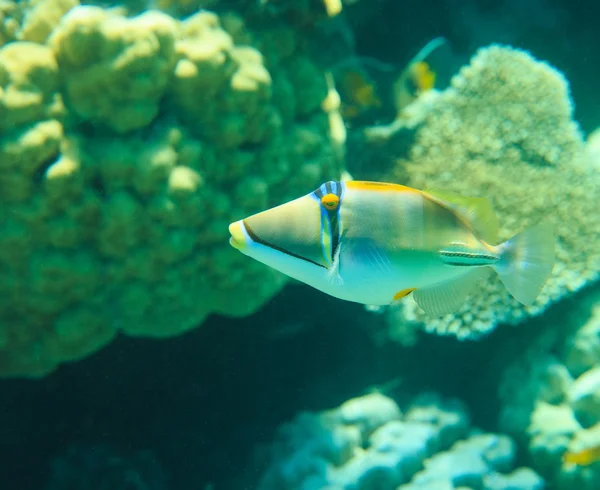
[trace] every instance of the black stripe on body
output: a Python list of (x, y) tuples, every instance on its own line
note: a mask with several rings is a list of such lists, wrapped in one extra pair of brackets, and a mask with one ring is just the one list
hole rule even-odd
[(321, 189), (322, 186), (319, 186), (314, 192), (314, 194), (317, 198), (320, 201), (324, 196), (325, 195)]
[(460, 266), (470, 266), (491, 265), (499, 260), (498, 256), (491, 254), (473, 252), (445, 251), (443, 250), (439, 252), (445, 263), (449, 265)]
[(339, 215), (337, 211), (332, 212), (328, 212), (329, 219), (331, 228), (331, 249), (332, 247), (331, 256), (332, 260), (335, 260), (335, 256), (340, 242), (339, 219)]
[(313, 193), (319, 201), (323, 198), (325, 194), (333, 194), (333, 183), (335, 183), (336, 194), (340, 200), (337, 210), (332, 210), (328, 209), (324, 206), (321, 206), (321, 209), (326, 212), (330, 226), (331, 232), (331, 258), (334, 260), (341, 240), (339, 224), (339, 210), (342, 204), (341, 198), (342, 190), (342, 183), (338, 181), (329, 181), (324, 184), (326, 193), (323, 193), (322, 189), (323, 185), (316, 189)]
[(327, 267), (312, 260), (289, 251), (283, 248), (265, 241), (258, 237), (251, 227), (247, 224), (246, 220), (242, 220), (248, 234), (253, 241), (288, 255), (305, 261), (320, 267), (327, 269)]
[[(342, 190), (342, 186), (340, 181), (335, 182), (336, 194), (340, 200), (339, 204), (336, 210), (330, 210), (326, 209), (331, 229), (331, 257), (334, 261), (340, 242), (339, 215), (339, 213), (342, 203), (341, 198)], [(329, 193), (332, 193), (333, 188), (332, 187), (331, 182), (327, 182), (326, 188)]]

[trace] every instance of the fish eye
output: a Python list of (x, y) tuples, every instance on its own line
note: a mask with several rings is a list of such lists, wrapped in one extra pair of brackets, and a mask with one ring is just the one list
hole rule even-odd
[(321, 202), (324, 207), (329, 210), (336, 210), (339, 206), (340, 201), (339, 197), (335, 194), (330, 193), (325, 195), (321, 198)]

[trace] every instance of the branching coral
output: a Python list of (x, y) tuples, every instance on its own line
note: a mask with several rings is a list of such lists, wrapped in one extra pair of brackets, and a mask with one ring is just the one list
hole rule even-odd
[(407, 301), (404, 307), (405, 321), (424, 322), (426, 329), (440, 334), (451, 334), (463, 338), (473, 338), (488, 332), (500, 322), (515, 323), (543, 311), (549, 304), (597, 279), (600, 271), (599, 234), (600, 220), (595, 197), (598, 182), (597, 175), (584, 157), (582, 138), (573, 120), (567, 82), (560, 73), (524, 52), (507, 47), (493, 46), (482, 50), (453, 78), (451, 87), (437, 96), (435, 102), (427, 101), (418, 123), (409, 123), (415, 129), (414, 142), (406, 157), (398, 162), (390, 179), (418, 188), (438, 188), (469, 196), (488, 197), (498, 215), (502, 241), (541, 220), (548, 220), (557, 226), (557, 257), (552, 277), (534, 305), (526, 308), (518, 304), (495, 277), (481, 286), (481, 292), (472, 296), (456, 314), (433, 320), (426, 318), (413, 302)]
[[(199, 325), (212, 312), (241, 316), (253, 312), (284, 285), (283, 276), (241, 256), (227, 245), (229, 222), (290, 199), (328, 179), (340, 177), (339, 159), (329, 138), (327, 114), (319, 107), (327, 92), (324, 73), (315, 68), (290, 31), (262, 29), (257, 34), (231, 13), (227, 17), (228, 34), (217, 15), (203, 11), (181, 23), (164, 14), (152, 11), (130, 19), (95, 7), (74, 7), (59, 23), (46, 44), (16, 42), (0, 49), (0, 109), (3, 115), (0, 142), (0, 293), (0, 374), (39, 376), (51, 371), (62, 362), (81, 358), (105, 345), (120, 331), (133, 335), (172, 336)], [(261, 52), (264, 37), (293, 39), (273, 56)], [(298, 83), (310, 97), (297, 100)], [(291, 60), (303, 59), (303, 73)], [(305, 78), (307, 67), (313, 78)]]

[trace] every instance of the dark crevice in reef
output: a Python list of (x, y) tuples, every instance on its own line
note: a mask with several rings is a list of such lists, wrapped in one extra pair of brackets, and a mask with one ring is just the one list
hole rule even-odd
[(3, 395), (0, 408), (4, 427), (0, 443), (0, 450), (4, 455), (2, 478), (23, 490), (41, 488), (43, 472), (29, 472), (27, 467), (47, 468), (48, 461), (74, 443), (112, 443), (128, 450), (151, 449), (171, 475), (172, 488), (201, 488), (206, 482), (222, 481), (226, 474), (238, 476), (258, 444), (270, 441), (278, 426), (302, 410), (325, 410), (400, 376), (403, 382), (389, 394), (396, 397), (431, 390), (467, 401), (476, 424), (493, 431), (498, 405), (495, 399), (498, 384), (483, 384), (478, 376), (487, 371), (489, 360), (503, 344), (525, 342), (525, 337), (515, 340), (515, 329), (505, 328), (478, 342), (460, 342), (453, 339), (424, 335), (416, 348), (404, 348), (389, 342), (379, 345), (373, 341), (373, 330), (384, 329), (383, 317), (368, 313), (359, 305), (341, 302), (304, 286), (289, 286), (260, 312), (241, 320), (212, 317), (200, 328), (176, 338), (157, 340), (121, 338), (88, 359), (60, 368), (55, 374), (38, 381), (0, 381)]

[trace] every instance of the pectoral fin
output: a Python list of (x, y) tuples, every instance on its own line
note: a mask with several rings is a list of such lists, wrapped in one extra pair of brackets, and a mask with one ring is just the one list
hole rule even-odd
[(460, 308), (479, 281), (489, 275), (489, 269), (485, 268), (476, 268), (466, 274), (454, 279), (437, 284), (424, 288), (420, 288), (413, 293), (413, 297), (418, 305), (422, 309), (431, 317), (439, 317), (449, 313), (455, 312)]
[(341, 247), (338, 248), (334, 257), (332, 266), (329, 271), (328, 275), (329, 283), (339, 286), (343, 285), (344, 283), (343, 279), (340, 274), (340, 255)]
[(381, 276), (390, 275), (390, 270), (391, 262), (385, 250), (377, 244), (375, 240), (366, 238), (352, 238), (345, 241), (342, 245), (345, 263), (352, 264), (359, 264), (378, 272)]

